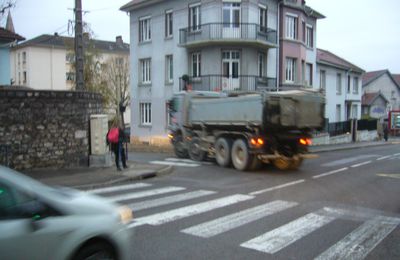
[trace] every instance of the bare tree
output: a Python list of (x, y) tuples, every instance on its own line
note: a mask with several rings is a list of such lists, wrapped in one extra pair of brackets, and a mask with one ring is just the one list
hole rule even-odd
[(8, 10), (12, 9), (16, 4), (16, 0), (0, 0), (0, 24), (6, 16)]

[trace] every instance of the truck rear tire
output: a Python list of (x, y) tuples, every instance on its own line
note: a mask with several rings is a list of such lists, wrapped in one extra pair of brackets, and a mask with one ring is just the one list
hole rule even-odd
[(190, 159), (197, 161), (202, 161), (204, 160), (206, 156), (206, 152), (201, 149), (201, 141), (199, 137), (193, 137), (189, 145), (189, 147), (188, 151)]
[(223, 137), (219, 137), (221, 138), (218, 138), (215, 144), (215, 157), (217, 164), (223, 167), (228, 167), (231, 163), (231, 146), (232, 148), (231, 141), (228, 139)]
[(273, 165), (280, 170), (287, 170), (292, 169), (292, 159), (284, 158), (278, 158), (273, 160)]
[(296, 157), (295, 159), (294, 157), (291, 163), (290, 169), (295, 170), (296, 170), (301, 166), (303, 159), (303, 158)]
[(234, 166), (237, 170), (245, 171), (249, 169), (250, 166), (253, 161), (253, 156), (249, 153), (249, 149), (247, 143), (242, 139), (238, 139), (234, 141), (232, 148), (231, 154), (232, 162)]
[(185, 146), (183, 142), (183, 138), (182, 135), (177, 135), (179, 136), (176, 136), (174, 141), (173, 143), (174, 151), (175, 155), (179, 158), (187, 158), (189, 157), (187, 149), (186, 150)]

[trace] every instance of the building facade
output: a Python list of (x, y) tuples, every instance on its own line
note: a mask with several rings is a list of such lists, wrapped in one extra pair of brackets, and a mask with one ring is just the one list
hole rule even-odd
[(227, 1), (223, 0), (207, 1), (202, 0), (194, 1), (190, 0), (150, 1), (135, 0), (130, 2), (120, 9), (130, 13), (131, 52), (136, 54), (131, 56), (132, 98), (131, 106), (132, 112), (131, 126), (133, 137), (145, 141), (157, 138), (165, 138), (169, 122), (168, 109), (168, 101), (174, 93), (186, 89), (213, 91), (238, 91), (277, 90), (278, 52), (277, 30), (278, 26), (278, 1), (270, 0), (237, 0)]
[(326, 50), (318, 49), (317, 52), (317, 70), (318, 87), (325, 93), (326, 99), (326, 117), (329, 121), (329, 123), (346, 121), (350, 119), (361, 119), (361, 98), (362, 96), (361, 81), (364, 70), (336, 55)]
[(381, 92), (374, 92), (372, 93), (364, 93), (362, 97), (362, 117), (367, 118), (374, 118), (383, 120), (383, 119), (387, 118), (388, 114), (388, 106), (389, 102)]

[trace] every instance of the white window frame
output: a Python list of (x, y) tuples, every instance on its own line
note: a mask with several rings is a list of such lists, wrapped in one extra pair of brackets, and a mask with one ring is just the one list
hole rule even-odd
[(298, 17), (299, 16), (295, 15), (287, 13), (286, 16), (285, 20), (286, 30), (285, 35), (287, 39), (297, 40), (298, 30), (298, 24), (297, 26)]
[(194, 78), (198, 78), (201, 77), (201, 53), (199, 52), (193, 52), (191, 56), (191, 69), (192, 75)]
[(285, 81), (289, 83), (294, 83), (296, 78), (296, 59), (294, 58), (286, 57), (286, 62), (285, 77)]
[(143, 126), (151, 126), (152, 124), (152, 115), (151, 102), (140, 102), (139, 105), (140, 120), (140, 124)]
[(306, 71), (305, 72), (305, 82), (307, 86), (312, 86), (313, 82), (313, 64), (311, 63), (306, 63), (305, 66)]
[(313, 48), (313, 27), (311, 25), (307, 24), (305, 30), (306, 28), (306, 46), (310, 48)]
[(151, 41), (151, 18), (150, 16), (146, 16), (139, 19), (139, 31), (138, 29), (139, 37), (139, 42), (147, 42)]
[(197, 3), (195, 4), (189, 5), (189, 31), (193, 32), (200, 31), (201, 29), (201, 3)]
[(326, 90), (326, 71), (324, 70), (320, 70), (320, 89)]
[(259, 4), (259, 31), (264, 32), (266, 33), (268, 29), (268, 10), (266, 6)]
[(140, 72), (140, 83), (143, 84), (151, 84), (151, 58), (147, 58), (143, 59), (141, 59), (139, 60), (140, 68), (139, 66)]
[(258, 76), (261, 77), (265, 77), (265, 54), (261, 52), (259, 52), (258, 55)]
[(337, 95), (341, 95), (342, 93), (342, 75), (341, 73), (337, 73), (336, 78), (336, 93)]
[(165, 37), (168, 38), (172, 38), (173, 36), (173, 11), (171, 10), (167, 10), (165, 14)]
[(357, 119), (358, 110), (358, 106), (357, 104), (353, 104), (351, 107), (351, 118), (353, 119)]
[(359, 92), (359, 82), (358, 77), (354, 77), (353, 80), (353, 94), (358, 94)]
[(165, 58), (165, 65), (166, 79), (166, 83), (170, 83), (169, 84), (173, 83), (173, 55), (166, 55)]
[(351, 78), (349, 74), (347, 77), (347, 93), (350, 94), (351, 90)]

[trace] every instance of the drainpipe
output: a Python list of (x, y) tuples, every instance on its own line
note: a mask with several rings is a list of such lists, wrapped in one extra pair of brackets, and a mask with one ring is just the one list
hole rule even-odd
[(278, 48), (277, 46), (276, 64), (276, 78), (277, 82), (276, 83), (276, 90), (279, 91), (279, 82), (280, 76), (279, 78), (280, 72), (280, 35), (279, 37), (280, 31), (280, 10), (283, 0), (279, 0), (278, 2), (278, 6), (277, 24), (277, 42)]

